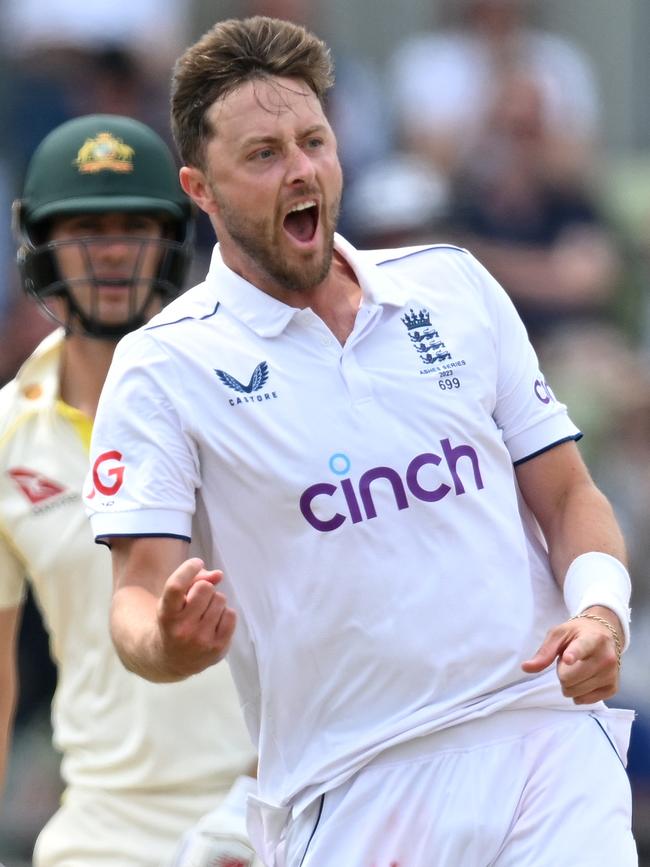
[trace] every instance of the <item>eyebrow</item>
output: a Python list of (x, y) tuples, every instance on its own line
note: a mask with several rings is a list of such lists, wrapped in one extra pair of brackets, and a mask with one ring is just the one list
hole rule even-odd
[[(259, 145), (266, 144), (273, 144), (282, 140), (281, 136), (267, 134), (269, 135), (252, 136), (245, 138), (241, 144), (242, 150)], [(297, 138), (301, 140), (317, 133), (323, 133), (327, 131), (325, 124), (319, 123), (311, 126), (303, 130), (298, 134)]]

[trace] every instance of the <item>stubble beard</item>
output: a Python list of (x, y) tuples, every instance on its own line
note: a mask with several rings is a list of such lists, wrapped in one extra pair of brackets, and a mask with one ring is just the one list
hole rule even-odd
[[(319, 222), (324, 230), (325, 238), (323, 253), (319, 258), (311, 257), (301, 262), (292, 263), (285, 260), (278, 251), (281, 246), (278, 242), (275, 227), (264, 218), (255, 219), (243, 216), (232, 209), (224, 201), (219, 202), (222, 220), (230, 237), (264, 275), (280, 288), (292, 292), (307, 292), (321, 283), (329, 272), (332, 262), (334, 246), (334, 235), (338, 220), (340, 205), (340, 197), (319, 215)], [(282, 232), (283, 228), (279, 226), (278, 232)]]

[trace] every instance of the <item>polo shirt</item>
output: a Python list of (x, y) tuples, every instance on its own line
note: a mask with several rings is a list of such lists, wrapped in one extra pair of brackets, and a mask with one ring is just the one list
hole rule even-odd
[(189, 539), (208, 567), (224, 569), (222, 588), (239, 617), (229, 658), (251, 734), (259, 747), (259, 797), (270, 805), (302, 804), (348, 777), (385, 747), (507, 707), (575, 707), (561, 693), (553, 667), (538, 675), (525, 675), (519, 665), (537, 649), (548, 628), (568, 616), (538, 526), (519, 494), (513, 466), (580, 434), (545, 380), (524, 328), (505, 292), (465, 249), (443, 246), (359, 252), (337, 234), (335, 248), (349, 262), (361, 286), (362, 298), (353, 329), (343, 347), (313, 310), (289, 306), (262, 292), (226, 267), (216, 246), (207, 278), (119, 344), (100, 403), (93, 440), (87, 502), (96, 538), (161, 535)]

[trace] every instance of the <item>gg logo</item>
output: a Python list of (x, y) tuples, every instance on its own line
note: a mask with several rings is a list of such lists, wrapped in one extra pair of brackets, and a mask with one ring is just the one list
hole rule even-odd
[[(108, 496), (113, 495), (119, 490), (122, 484), (124, 475), (125, 468), (122, 464), (116, 463), (122, 460), (122, 455), (119, 451), (111, 450), (100, 455), (94, 463), (92, 472), (95, 488), (101, 493)], [(104, 478), (114, 479), (109, 483), (105, 483), (100, 477), (100, 471)]]

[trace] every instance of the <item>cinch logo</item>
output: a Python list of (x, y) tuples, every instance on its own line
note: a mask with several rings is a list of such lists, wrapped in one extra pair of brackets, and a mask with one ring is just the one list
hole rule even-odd
[[(467, 444), (452, 446), (448, 437), (440, 440), (442, 456), (434, 453), (423, 453), (413, 458), (406, 468), (404, 479), (395, 469), (383, 466), (375, 467), (364, 472), (355, 485), (350, 477), (343, 478), (338, 485), (326, 482), (319, 482), (307, 488), (300, 497), (300, 511), (309, 524), (318, 531), (327, 532), (335, 530), (348, 520), (355, 524), (378, 516), (370, 487), (380, 479), (389, 482), (398, 511), (409, 508), (408, 492), (417, 499), (426, 502), (439, 502), (453, 490), (456, 496), (466, 493), (465, 487), (458, 471), (459, 462), (464, 458), (463, 468), (466, 474), (471, 471), (477, 491), (484, 487), (477, 454), (474, 448)], [(425, 487), (420, 474), (424, 467), (438, 467), (444, 462), (450, 475), (451, 485), (443, 481), (434, 488)], [(336, 453), (330, 458), (329, 467), (337, 475), (347, 475), (351, 467), (350, 459), (344, 453)], [(324, 510), (323, 497), (336, 498), (331, 504), (333, 513), (328, 517), (322, 515)], [(318, 499), (319, 515), (313, 510)], [(335, 510), (344, 507), (345, 512)]]
[[(122, 460), (122, 455), (119, 451), (111, 450), (100, 455), (96, 460), (93, 466), (92, 472), (93, 482), (96, 489), (101, 493), (107, 496), (115, 495), (122, 485), (125, 469), (124, 465), (119, 464), (111, 466), (111, 462), (117, 462)], [(107, 477), (114, 480), (109, 483), (105, 481)], [(100, 478), (100, 471), (105, 479)]]
[(535, 395), (541, 403), (548, 404), (557, 401), (552, 391), (544, 379), (540, 378), (535, 381), (533, 386)]

